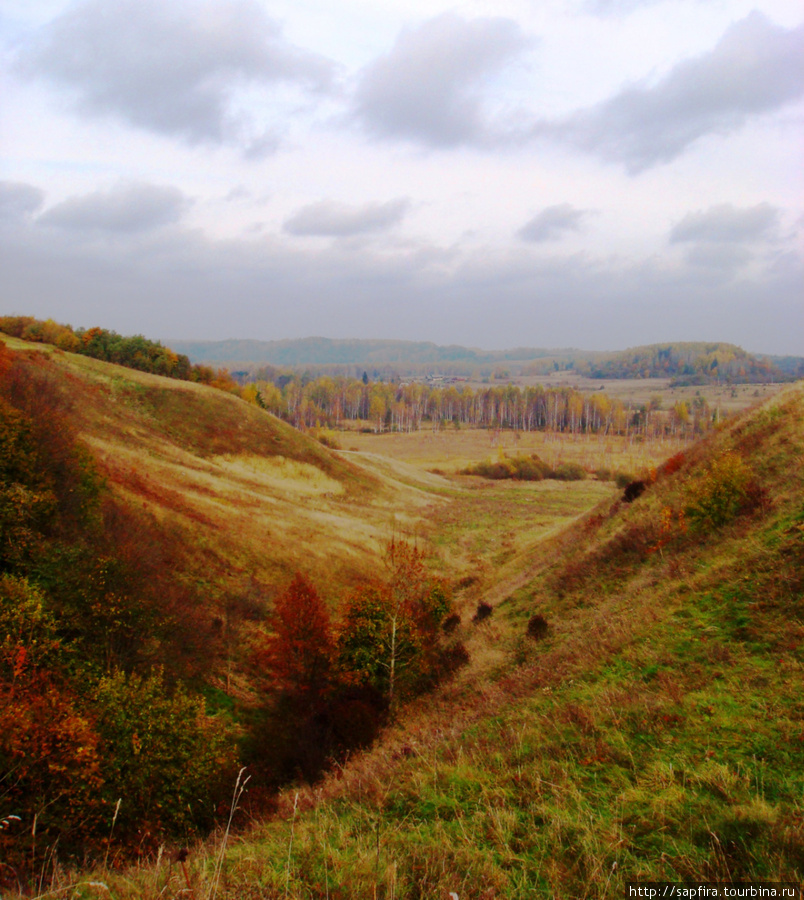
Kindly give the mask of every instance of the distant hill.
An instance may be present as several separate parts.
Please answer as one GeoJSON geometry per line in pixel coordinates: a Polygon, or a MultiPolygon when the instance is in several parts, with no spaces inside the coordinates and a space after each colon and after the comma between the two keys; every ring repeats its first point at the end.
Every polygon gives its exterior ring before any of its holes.
{"type": "Polygon", "coordinates": [[[170,346],[196,363],[222,365],[234,370],[252,370],[264,366],[322,369],[361,367],[378,372],[390,371],[399,375],[413,374],[432,369],[455,375],[490,374],[496,368],[503,368],[512,375],[538,375],[560,370],[572,369],[594,378],[625,378],[668,377],[683,383],[706,383],[710,381],[755,382],[792,380],[804,374],[804,359],[795,357],[771,357],[755,355],[735,345],[718,342],[679,342],[644,346],[608,353],[567,348],[559,349],[521,347],[497,351],[453,345],[444,346],[433,343],[390,340],[340,340],[312,337],[298,340],[265,341],[245,340],[199,341],[169,340],[170,346]]]}
{"type": "Polygon", "coordinates": [[[489,351],[457,345],[442,346],[431,342],[418,342],[391,340],[332,339],[312,337],[295,340],[266,341],[244,340],[200,341],[169,340],[169,345],[178,352],[187,354],[192,360],[212,363],[265,364],[280,366],[362,365],[412,365],[462,362],[471,365],[509,361],[527,361],[557,357],[584,356],[583,351],[530,348],[517,348],[501,351],[489,351]]]}
{"type": "Polygon", "coordinates": [[[804,373],[804,360],[790,357],[782,359],[756,356],[735,345],[726,343],[679,342],[636,347],[589,362],[581,362],[575,367],[594,378],[643,378],[670,377],[680,384],[701,384],[713,381],[727,381],[737,383],[753,383],[771,381],[792,380],[804,373]]]}

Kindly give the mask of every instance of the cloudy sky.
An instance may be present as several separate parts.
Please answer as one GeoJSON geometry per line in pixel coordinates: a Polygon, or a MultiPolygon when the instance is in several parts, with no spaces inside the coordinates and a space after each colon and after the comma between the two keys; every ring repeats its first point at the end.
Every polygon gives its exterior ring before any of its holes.
{"type": "Polygon", "coordinates": [[[94,0],[0,0],[0,44],[3,100],[0,109],[0,313],[22,313],[164,339],[380,337],[466,344],[491,349],[519,346],[613,349],[668,340],[727,340],[758,352],[804,354],[804,11],[798,0],[94,0]]]}

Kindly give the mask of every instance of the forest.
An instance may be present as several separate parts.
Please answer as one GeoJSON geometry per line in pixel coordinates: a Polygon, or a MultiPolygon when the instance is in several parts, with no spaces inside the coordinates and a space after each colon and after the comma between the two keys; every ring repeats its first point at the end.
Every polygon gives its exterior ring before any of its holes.
{"type": "Polygon", "coordinates": [[[633,407],[600,391],[586,394],[569,387],[518,386],[512,384],[473,388],[466,384],[395,383],[324,376],[308,379],[300,375],[279,372],[273,381],[255,381],[242,387],[242,396],[298,427],[336,427],[361,422],[377,433],[388,431],[410,432],[424,428],[462,427],[569,433],[652,437],[665,434],[687,438],[705,433],[714,424],[716,416],[704,396],[676,402],[669,410],[662,410],[660,399],[633,407]]]}

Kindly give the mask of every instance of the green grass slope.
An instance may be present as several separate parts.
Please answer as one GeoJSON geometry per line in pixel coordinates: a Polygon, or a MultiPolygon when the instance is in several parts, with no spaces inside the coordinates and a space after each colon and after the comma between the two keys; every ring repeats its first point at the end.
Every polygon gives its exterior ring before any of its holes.
{"type": "MultiPolygon", "coordinates": [[[[504,648],[506,662],[471,666],[464,676],[408,711],[379,745],[316,786],[284,795],[276,818],[229,847],[224,878],[212,891],[213,858],[198,854],[190,874],[198,890],[219,897],[442,897],[452,890],[462,897],[619,897],[630,880],[712,881],[804,880],[804,654],[804,390],[797,384],[665,466],[633,504],[605,502],[571,530],[544,544],[530,564],[535,575],[500,604],[486,624],[461,626],[474,647],[504,648]],[[527,623],[537,613],[547,621],[546,633],[528,638],[527,623]]],[[[130,875],[147,897],[146,878],[169,887],[170,878],[151,871],[130,875]]]]}

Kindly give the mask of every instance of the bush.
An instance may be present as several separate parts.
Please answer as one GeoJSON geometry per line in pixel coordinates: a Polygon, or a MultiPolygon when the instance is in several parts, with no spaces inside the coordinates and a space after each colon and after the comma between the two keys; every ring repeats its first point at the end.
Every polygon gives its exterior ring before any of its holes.
{"type": "Polygon", "coordinates": [[[747,464],[735,452],[725,452],[711,462],[704,473],[693,481],[688,488],[688,495],[691,501],[686,508],[686,513],[690,521],[700,528],[712,527],[717,528],[727,524],[735,519],[741,512],[748,511],[752,506],[752,498],[761,496],[761,489],[752,483],[752,474],[747,464]]]}
{"type": "Polygon", "coordinates": [[[95,692],[99,733],[107,749],[103,761],[104,795],[109,805],[122,798],[116,829],[122,838],[153,846],[169,837],[185,839],[213,825],[218,804],[224,801],[234,780],[235,766],[232,741],[219,721],[205,714],[202,701],[190,697],[180,688],[170,691],[159,672],[147,678],[118,672],[101,680],[95,692]]]}
{"type": "Polygon", "coordinates": [[[460,668],[468,664],[470,660],[470,656],[468,651],[463,642],[458,641],[443,650],[440,655],[438,671],[439,677],[445,678],[457,671],[460,668]]]}
{"type": "Polygon", "coordinates": [[[312,432],[313,436],[324,446],[330,449],[337,450],[342,449],[339,441],[336,436],[335,432],[329,429],[319,429],[312,432]]]}
{"type": "MultiPolygon", "coordinates": [[[[99,761],[99,741],[94,725],[75,692],[70,689],[62,670],[64,662],[55,620],[47,611],[44,594],[26,579],[0,575],[0,771],[5,775],[3,787],[3,812],[19,816],[19,829],[30,834],[35,824],[42,848],[58,840],[62,854],[91,849],[102,809],[98,795],[102,780],[99,761]]],[[[0,828],[0,858],[22,876],[27,865],[35,872],[41,862],[31,844],[0,828]]]]}
{"type": "Polygon", "coordinates": [[[586,471],[582,466],[576,463],[566,462],[558,465],[551,476],[555,479],[565,481],[576,481],[586,479],[586,471]]]}
{"type": "Polygon", "coordinates": [[[473,623],[477,624],[489,618],[493,613],[493,607],[484,601],[481,601],[478,605],[477,609],[472,619],[473,623]]]}
{"type": "Polygon", "coordinates": [[[546,478],[555,477],[547,464],[536,453],[528,456],[519,454],[513,457],[502,456],[494,461],[486,460],[462,470],[462,474],[477,475],[496,480],[510,479],[528,481],[539,481],[546,478]]]}
{"type": "Polygon", "coordinates": [[[548,621],[540,614],[536,614],[530,618],[527,628],[527,636],[535,640],[539,640],[546,636],[549,629],[548,621]]]}
{"type": "Polygon", "coordinates": [[[457,614],[452,614],[445,619],[443,623],[442,628],[445,634],[451,634],[461,625],[461,617],[457,614]]]}
{"type": "Polygon", "coordinates": [[[640,497],[645,491],[647,486],[645,481],[641,480],[635,480],[626,485],[624,493],[622,498],[623,502],[630,503],[640,497]]]}

